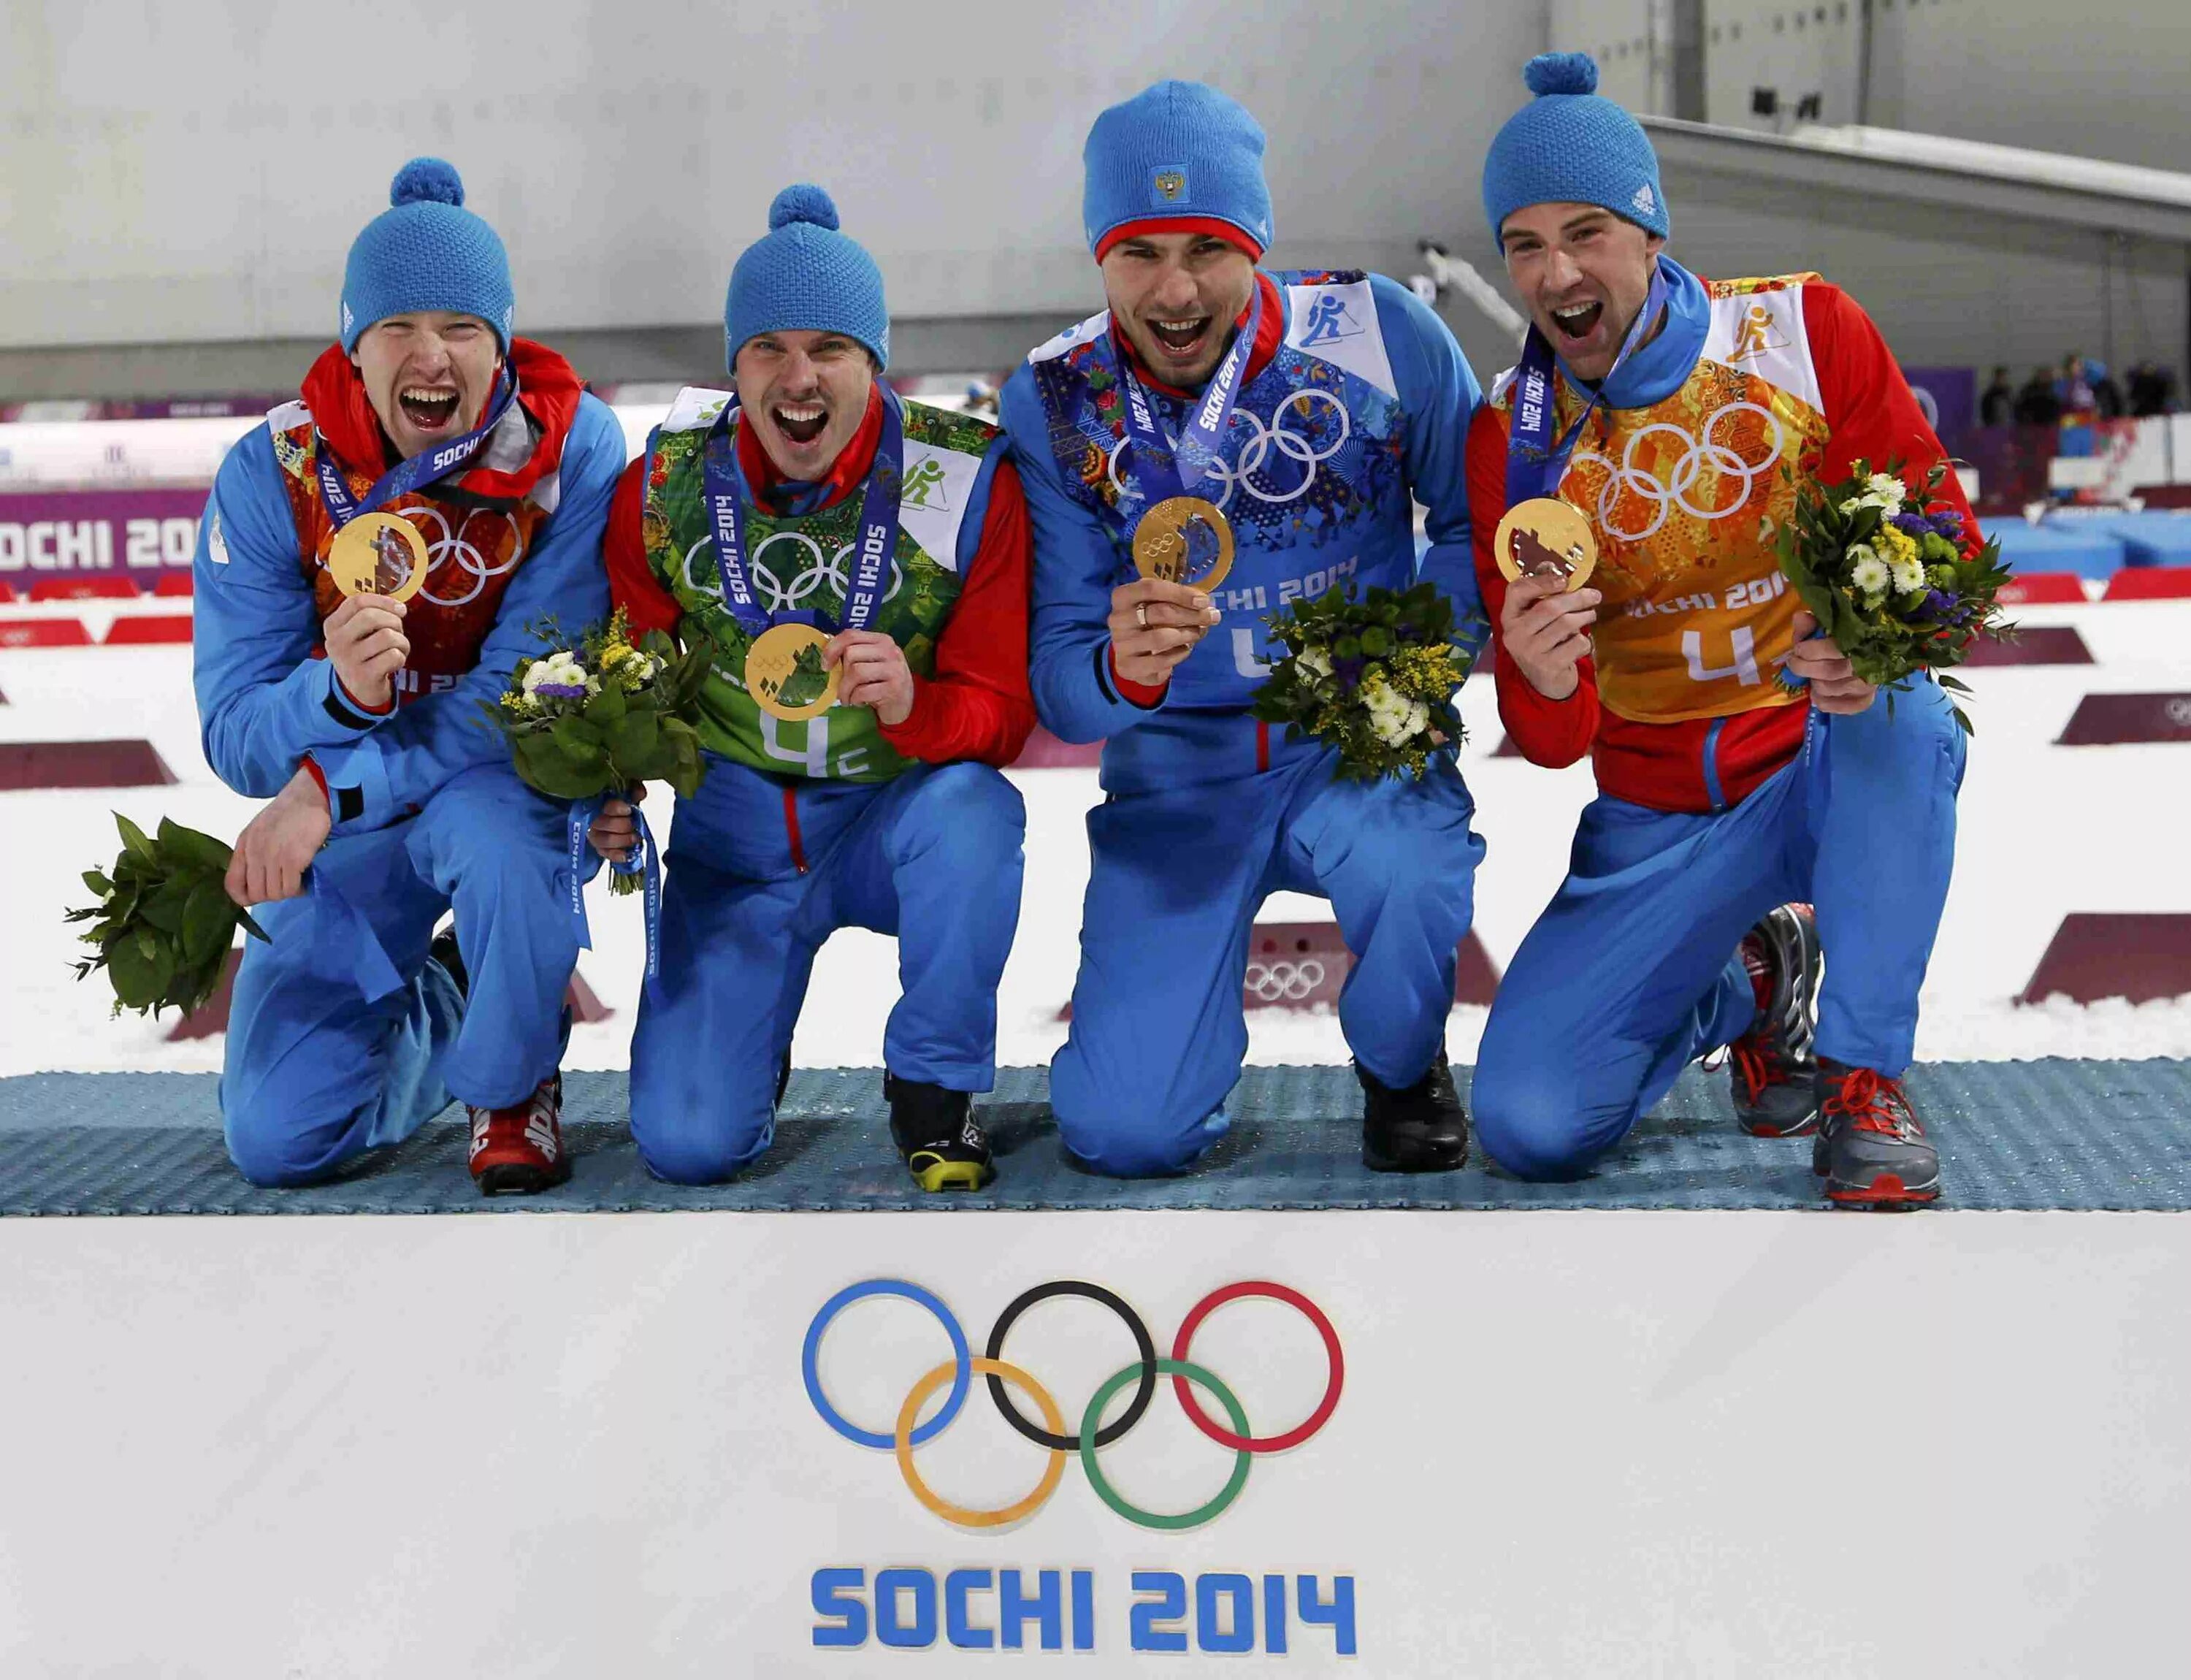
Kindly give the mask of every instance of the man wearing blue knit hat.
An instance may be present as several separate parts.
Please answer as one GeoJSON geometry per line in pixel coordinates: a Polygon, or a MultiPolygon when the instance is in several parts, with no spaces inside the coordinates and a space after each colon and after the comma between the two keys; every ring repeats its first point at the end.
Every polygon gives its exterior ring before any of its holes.
{"type": "MultiPolygon", "coordinates": [[[[1790,524],[1803,480],[1846,480],[1858,458],[1899,468],[1914,487],[1944,457],[1887,348],[1855,301],[1815,276],[1701,282],[1664,253],[1670,217],[1650,140],[1629,112],[1596,94],[1596,66],[1584,54],[1545,54],[1525,72],[1534,97],[1499,132],[1483,168],[1485,213],[1534,323],[1519,367],[1495,384],[1467,443],[1477,572],[1500,648],[1495,675],[1503,721],[1525,757],[1556,767],[1591,754],[1601,795],[1582,815],[1568,880],[1517,951],[1490,1012],[1472,1090],[1480,1137],[1494,1160],[1530,1178],[1575,1177],[1616,1143],[1695,1057],[1727,1050],[1740,1123],[1759,1136],[1814,1136],[1813,1165],[1837,1204],[1898,1208],[1937,1198],[1939,1162],[1900,1085],[1913,1051],[1918,992],[1949,880],[1964,740],[1938,686],[1921,680],[1890,709],[1815,625],[1780,572],[1773,539],[1790,524]],[[1596,545],[1594,575],[1522,562],[1532,519],[1563,524],[1596,545]]],[[[1978,538],[1952,472],[1940,487],[1954,510],[1929,517],[1913,503],[1882,527],[1881,544],[1978,538]]]]}
{"type": "Polygon", "coordinates": [[[1356,271],[1264,275],[1255,266],[1274,233],[1261,128],[1237,102],[1199,83],[1164,82],[1098,117],[1084,148],[1084,224],[1109,307],[1034,351],[1006,386],[1001,412],[1027,486],[1037,553],[1032,658],[1036,701],[1045,723],[1068,741],[1102,740],[1105,803],[1088,818],[1093,856],[1069,1039],[1052,1063],[1051,1100],[1068,1148],[1101,1170],[1129,1176],[1182,1170],[1221,1137],[1247,1043],[1242,998],[1251,925],[1266,896],[1289,890],[1328,897],[1354,962],[1339,1010],[1364,1094],[1363,1158],[1374,1169],[1414,1171],[1457,1168],[1466,1158],[1468,1125],[1448,1068],[1443,1039],[1482,845],[1471,833],[1472,802],[1448,752],[1421,778],[1366,784],[1336,778],[1333,749],[1278,736],[1249,709],[1272,656],[1266,616],[1334,587],[1439,584],[1472,634],[1479,607],[1469,557],[1463,447],[1478,386],[1450,331],[1403,286],[1356,271]],[[1134,537],[1153,508],[1188,493],[1209,502],[1232,532],[1234,557],[1220,588],[1135,577],[1134,537]],[[1418,565],[1412,502],[1427,507],[1430,549],[1418,565]]]}
{"type": "MultiPolygon", "coordinates": [[[[998,987],[1018,917],[1024,810],[1000,768],[1016,758],[1034,722],[1026,669],[1027,540],[1024,499],[995,427],[898,397],[879,377],[889,361],[889,325],[880,273],[818,186],[795,185],[771,205],[770,231],[738,258],[726,299],[726,350],[734,390],[685,390],[618,487],[605,550],[614,595],[637,629],[657,627],[712,656],[700,699],[708,772],[696,797],[679,802],[667,855],[659,978],[645,991],[632,1049],[631,1111],[635,1141],[652,1172],[673,1182],[708,1184],[735,1176],[768,1148],[815,952],[836,928],[855,925],[898,937],[902,994],[885,1033],[885,1091],[898,1153],[922,1190],[979,1190],[994,1174],[970,1096],[993,1087],[998,987]]],[[[640,840],[630,806],[615,802],[594,829],[596,846],[622,855],[640,840]]]]}
{"type": "Polygon", "coordinates": [[[288,1186],[324,1178],[366,1149],[401,1142],[456,1096],[470,1112],[470,1167],[483,1192],[540,1190],[569,1176],[559,1124],[564,995],[578,954],[562,808],[525,789],[479,711],[500,696],[543,618],[581,627],[606,610],[598,545],[623,450],[619,426],[559,355],[513,335],[514,297],[505,251],[447,162],[420,158],[395,177],[390,206],[357,236],[344,270],[339,341],[314,363],[300,393],[233,447],[217,476],[196,555],[196,686],[207,759],[230,787],[271,801],[239,837],[227,883],[232,897],[254,906],[271,943],[248,942],[231,1006],[220,1098],[230,1156],[253,1182],[288,1186]],[[456,937],[434,939],[435,922],[452,908],[456,937]]]}

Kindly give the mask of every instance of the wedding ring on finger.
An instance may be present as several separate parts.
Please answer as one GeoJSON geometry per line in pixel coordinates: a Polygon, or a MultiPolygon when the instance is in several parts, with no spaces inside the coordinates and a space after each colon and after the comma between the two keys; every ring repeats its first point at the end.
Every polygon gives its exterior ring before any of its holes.
{"type": "Polygon", "coordinates": [[[1135,607],[1137,624],[1141,630],[1146,631],[1150,628],[1147,616],[1147,603],[1145,601],[1136,602],[1135,607]]]}

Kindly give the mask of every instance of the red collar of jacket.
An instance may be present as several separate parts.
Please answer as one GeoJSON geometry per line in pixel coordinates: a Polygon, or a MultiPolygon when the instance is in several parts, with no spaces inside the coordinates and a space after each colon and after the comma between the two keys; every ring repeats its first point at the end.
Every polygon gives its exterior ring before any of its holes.
{"type": "MultiPolygon", "coordinates": [[[[516,500],[556,470],[584,388],[583,382],[562,356],[532,340],[513,339],[508,358],[519,380],[518,402],[535,426],[536,441],[532,458],[513,473],[473,468],[445,481],[483,498],[516,500]]],[[[396,463],[393,449],[381,428],[357,369],[339,345],[332,345],[313,363],[300,391],[320,433],[344,464],[377,478],[396,463]]]]}
{"type": "MultiPolygon", "coordinates": [[[[816,510],[834,505],[866,480],[879,445],[882,425],[883,401],[879,378],[871,389],[869,403],[859,425],[820,483],[827,487],[825,494],[814,505],[816,510]]],[[[752,426],[742,424],[737,429],[736,438],[739,464],[752,494],[757,498],[793,481],[777,468],[752,426]]]]}
{"type": "MultiPolygon", "coordinates": [[[[1283,301],[1273,280],[1258,270],[1255,277],[1262,295],[1262,309],[1243,380],[1252,380],[1272,362],[1283,341],[1285,329],[1283,301]]],[[[1183,390],[1161,382],[1145,367],[1127,335],[1117,329],[1114,317],[1109,331],[1137,377],[1150,388],[1181,401],[1191,401],[1200,393],[1183,390]]],[[[1251,312],[1245,308],[1235,320],[1235,328],[1244,327],[1251,312]]]]}

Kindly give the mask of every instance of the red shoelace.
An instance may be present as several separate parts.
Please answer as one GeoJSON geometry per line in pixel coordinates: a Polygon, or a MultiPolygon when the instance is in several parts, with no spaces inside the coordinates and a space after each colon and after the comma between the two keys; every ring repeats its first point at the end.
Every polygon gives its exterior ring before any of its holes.
{"type": "Polygon", "coordinates": [[[1846,1115],[1852,1126],[1898,1138],[1922,1137],[1923,1131],[1908,1102],[1900,1081],[1885,1078],[1870,1068],[1855,1068],[1841,1077],[1835,1091],[1822,1104],[1823,1115],[1846,1115]]]}

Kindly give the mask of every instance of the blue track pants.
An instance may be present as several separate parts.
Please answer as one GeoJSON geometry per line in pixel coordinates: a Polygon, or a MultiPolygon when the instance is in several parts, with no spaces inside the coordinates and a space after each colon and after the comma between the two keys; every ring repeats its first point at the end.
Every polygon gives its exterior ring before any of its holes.
{"type": "Polygon", "coordinates": [[[1898,1078],[1912,1059],[1919,994],[1949,883],[1966,739],[1937,686],[1923,681],[1852,716],[1813,715],[1802,754],[1732,809],[1710,814],[1665,813],[1601,795],[1582,814],[1567,880],[1523,942],[1501,983],[1480,1049],[1470,1099],[1478,1138],[1494,1161],[1523,1178],[1577,1176],[1624,1136],[1690,1062],[1724,1046],[1750,1028],[1756,1012],[1753,988],[1733,949],[1751,924],[1782,902],[1813,902],[1826,960],[1816,1044],[1818,1054],[1898,1078]]]}
{"type": "Polygon", "coordinates": [[[1326,897],[1354,962],[1339,1005],[1345,1036],[1363,1068],[1390,1086],[1419,1080],[1441,1050],[1454,994],[1456,947],[1471,923],[1473,876],[1484,847],[1470,827],[1474,805],[1450,759],[1441,758],[1424,781],[1340,782],[1331,774],[1336,754],[1312,743],[1273,743],[1272,768],[1226,779],[1115,793],[1087,819],[1094,865],[1085,902],[1070,1039],[1052,1061],[1051,1101],[1067,1148],[1101,1171],[1126,1177],[1175,1172],[1187,1166],[1228,1129],[1221,1105],[1238,1077],[1247,1045],[1242,991],[1255,914],[1268,894],[1282,889],[1326,897]]]}
{"type": "Polygon", "coordinates": [[[898,937],[902,996],[886,1023],[885,1065],[899,1077],[969,1092],[993,1088],[998,988],[1016,926],[1023,863],[1024,807],[1018,792],[999,771],[971,761],[913,768],[885,783],[787,782],[714,758],[698,794],[679,805],[672,827],[662,915],[659,977],[643,998],[632,1050],[631,1113],[634,1135],[645,1164],[661,1179],[689,1185],[726,1181],[761,1155],[773,1138],[775,1082],[804,1001],[815,952],[837,927],[858,926],[898,937]]]}
{"type": "Polygon", "coordinates": [[[232,999],[220,1096],[228,1149],[239,1170],[258,1185],[298,1185],[324,1177],[362,1150],[402,1141],[453,1098],[490,1108],[515,1104],[557,1068],[564,1034],[563,999],[579,949],[569,897],[564,806],[532,793],[504,766],[464,772],[433,794],[418,816],[379,830],[331,840],[312,865],[313,886],[305,895],[253,911],[272,943],[248,939],[232,999]],[[469,1002],[427,950],[438,919],[451,908],[469,982],[469,1002]],[[362,923],[393,967],[394,990],[368,999],[359,979],[362,923]]]}

